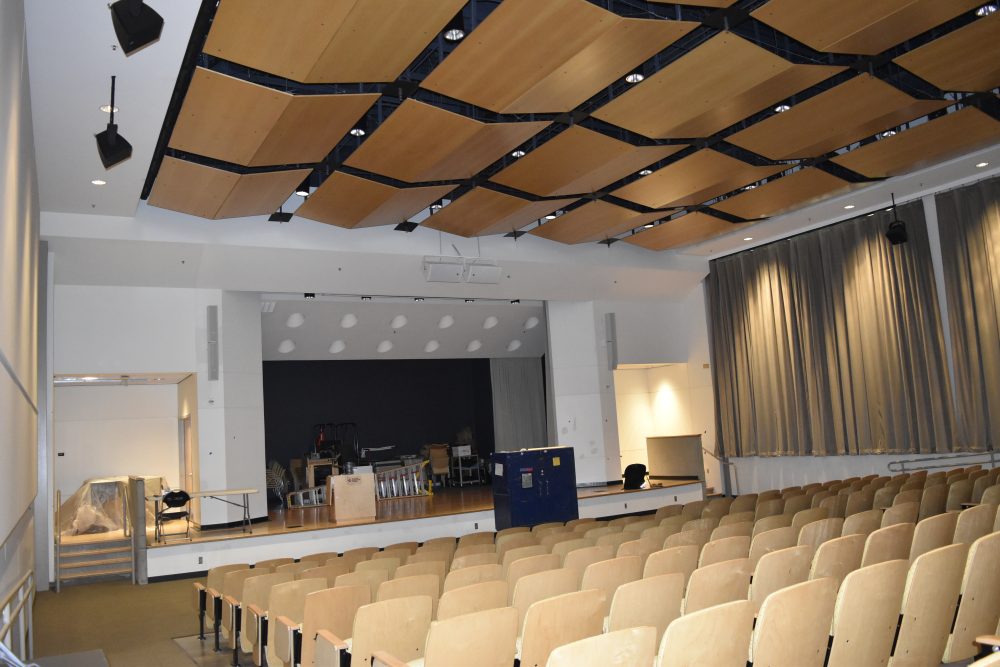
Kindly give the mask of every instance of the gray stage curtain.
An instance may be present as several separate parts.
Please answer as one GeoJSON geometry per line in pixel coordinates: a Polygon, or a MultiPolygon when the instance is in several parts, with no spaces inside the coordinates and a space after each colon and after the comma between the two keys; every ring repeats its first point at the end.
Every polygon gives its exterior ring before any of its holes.
{"type": "Polygon", "coordinates": [[[958,443],[972,450],[997,449],[1000,445],[1000,178],[941,194],[936,198],[955,367],[958,443]]]}
{"type": "Polygon", "coordinates": [[[729,456],[822,455],[951,451],[953,428],[948,374],[928,240],[921,202],[899,207],[899,217],[908,223],[909,243],[892,247],[883,235],[891,215],[884,212],[824,228],[714,261],[707,282],[719,445],[729,456]]]}
{"type": "Polygon", "coordinates": [[[542,361],[538,358],[506,358],[490,360],[490,369],[493,399],[493,414],[496,451],[509,451],[546,445],[546,416],[542,361]]]}

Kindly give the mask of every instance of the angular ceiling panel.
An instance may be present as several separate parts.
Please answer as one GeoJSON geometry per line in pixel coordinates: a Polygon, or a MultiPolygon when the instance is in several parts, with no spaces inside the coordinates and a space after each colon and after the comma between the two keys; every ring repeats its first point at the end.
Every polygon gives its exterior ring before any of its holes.
{"type": "Polygon", "coordinates": [[[296,211],[294,215],[345,228],[356,228],[398,224],[421,211],[450,192],[455,187],[448,185],[427,187],[397,188],[341,172],[334,172],[296,211]]]}
{"type": "Polygon", "coordinates": [[[990,145],[1000,140],[1000,123],[975,108],[966,108],[868,144],[833,159],[834,163],[872,178],[890,177],[918,169],[943,160],[990,145]]]}
{"type": "Polygon", "coordinates": [[[373,94],[321,95],[296,96],[197,67],[169,142],[171,148],[246,166],[259,166],[310,163],[322,161],[380,95],[373,94]]]}
{"type": "Polygon", "coordinates": [[[688,53],[592,114],[597,118],[652,138],[681,138],[709,136],[841,71],[842,67],[794,64],[730,33],[721,33],[688,53]]]}
{"type": "Polygon", "coordinates": [[[598,200],[579,207],[543,224],[529,232],[534,235],[567,244],[594,242],[609,238],[670,215],[671,211],[660,211],[652,213],[641,213],[612,204],[598,200]]]}
{"type": "Polygon", "coordinates": [[[485,188],[478,187],[452,202],[424,221],[423,226],[467,237],[506,233],[517,230],[571,203],[573,199],[530,201],[485,188]]]}
{"type": "Polygon", "coordinates": [[[235,0],[221,0],[204,48],[205,53],[304,83],[390,82],[395,80],[465,4],[465,0],[274,0],[250,2],[235,0]]]}
{"type": "Polygon", "coordinates": [[[617,190],[613,194],[624,199],[652,208],[695,205],[782,171],[782,165],[764,166],[755,166],[712,150],[704,149],[684,158],[617,190]]]}
{"type": "Polygon", "coordinates": [[[638,147],[578,126],[572,126],[492,177],[492,181],[541,196],[553,196],[591,193],[683,149],[684,145],[638,147]]]}
{"type": "Polygon", "coordinates": [[[947,106],[949,102],[942,100],[918,100],[892,86],[865,73],[796,105],[786,112],[772,116],[727,138],[730,143],[775,160],[816,157],[947,106]]]}
{"type": "Polygon", "coordinates": [[[983,4],[981,0],[834,0],[772,0],[752,13],[754,17],[816,50],[843,53],[875,55],[899,44],[983,4]]]}
{"type": "Polygon", "coordinates": [[[650,250],[659,251],[676,248],[696,243],[749,226],[754,223],[734,224],[704,213],[694,212],[673,220],[665,222],[651,229],[626,237],[624,241],[650,250]]]}
{"type": "Polygon", "coordinates": [[[693,22],[622,18],[584,0],[505,0],[420,84],[425,88],[502,113],[529,113],[564,112],[570,110],[698,26],[693,22]]]}
{"type": "Polygon", "coordinates": [[[303,169],[240,175],[235,173],[169,157],[165,157],[149,198],[150,205],[210,219],[226,218],[270,214],[286,201],[294,189],[311,171],[303,169]]]}
{"type": "Polygon", "coordinates": [[[770,216],[804,206],[851,187],[848,182],[815,168],[805,168],[779,179],[774,180],[714,204],[712,208],[739,217],[750,220],[770,216]]]}
{"type": "Polygon", "coordinates": [[[548,122],[483,123],[409,98],[345,161],[347,165],[407,182],[417,182],[469,178],[500,158],[547,126],[548,122]]]}
{"type": "Polygon", "coordinates": [[[943,90],[968,92],[992,90],[1000,85],[1000,11],[963,27],[938,39],[894,59],[896,63],[943,90]]]}

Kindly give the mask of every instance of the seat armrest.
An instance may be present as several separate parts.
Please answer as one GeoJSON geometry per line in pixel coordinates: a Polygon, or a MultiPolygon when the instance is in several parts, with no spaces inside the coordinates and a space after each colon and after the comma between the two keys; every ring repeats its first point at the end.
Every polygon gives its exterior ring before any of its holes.
{"type": "Polygon", "coordinates": [[[375,651],[372,656],[372,667],[407,667],[407,663],[384,651],[375,651]]]}
{"type": "Polygon", "coordinates": [[[234,608],[240,608],[240,601],[229,595],[225,595],[223,598],[224,602],[234,608]]]}
{"type": "Polygon", "coordinates": [[[996,635],[981,635],[976,637],[975,642],[981,646],[985,646],[1000,647],[1000,636],[996,635]]]}
{"type": "Polygon", "coordinates": [[[316,645],[314,662],[318,665],[340,665],[341,656],[342,652],[347,650],[347,643],[328,630],[319,630],[315,638],[316,645]]]}
{"type": "Polygon", "coordinates": [[[255,604],[249,604],[248,609],[250,614],[258,618],[267,618],[267,611],[255,604]]]}
{"type": "Polygon", "coordinates": [[[200,592],[206,590],[206,585],[200,582],[194,582],[193,585],[196,591],[200,592]]]}
{"type": "Polygon", "coordinates": [[[221,592],[213,588],[204,588],[206,593],[209,597],[216,598],[221,598],[222,596],[221,592]]]}

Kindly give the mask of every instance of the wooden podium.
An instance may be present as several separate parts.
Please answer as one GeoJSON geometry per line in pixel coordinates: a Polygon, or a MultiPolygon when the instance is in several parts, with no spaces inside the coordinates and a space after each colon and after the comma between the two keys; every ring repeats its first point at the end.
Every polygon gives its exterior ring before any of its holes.
{"type": "Polygon", "coordinates": [[[364,519],[372,519],[376,517],[375,476],[372,472],[355,474],[334,475],[327,478],[327,496],[332,499],[331,513],[334,521],[341,521],[364,519]]]}

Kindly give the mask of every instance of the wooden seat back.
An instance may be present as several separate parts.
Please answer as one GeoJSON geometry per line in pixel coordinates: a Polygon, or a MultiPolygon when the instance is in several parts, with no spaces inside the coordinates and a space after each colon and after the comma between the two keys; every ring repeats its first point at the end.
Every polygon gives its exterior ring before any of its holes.
{"type": "Polygon", "coordinates": [[[793,665],[797,667],[823,667],[837,593],[837,584],[833,579],[823,578],[792,585],[774,592],[765,599],[758,616],[751,643],[751,659],[755,667],[773,667],[793,665]]]}
{"type": "Polygon", "coordinates": [[[762,556],[770,552],[788,548],[797,545],[797,534],[789,524],[788,526],[778,528],[760,533],[756,535],[752,538],[749,555],[752,565],[756,566],[762,556]]]}
{"type": "Polygon", "coordinates": [[[1000,549],[1000,533],[991,533],[975,540],[969,550],[961,584],[959,603],[952,630],[946,645],[943,662],[956,662],[974,657],[979,650],[975,640],[977,636],[993,634],[1000,622],[1000,549]]]}
{"type": "Polygon", "coordinates": [[[384,570],[387,574],[387,578],[392,578],[396,570],[400,565],[402,561],[399,557],[382,557],[376,558],[375,554],[372,559],[360,562],[355,565],[354,572],[370,571],[375,570],[384,570]]]}
{"type": "Polygon", "coordinates": [[[946,647],[961,585],[965,561],[970,546],[963,543],[941,547],[919,555],[911,564],[904,589],[899,629],[890,665],[927,664],[940,664],[946,647]]]}
{"type": "Polygon", "coordinates": [[[541,572],[522,577],[515,586],[512,604],[518,611],[519,617],[519,627],[523,627],[523,621],[529,607],[538,601],[572,592],[577,591],[579,586],[579,577],[576,571],[563,568],[541,572]]]}
{"type": "MultiPolygon", "coordinates": [[[[224,585],[224,580],[226,575],[232,572],[243,571],[250,571],[249,564],[243,563],[238,563],[214,567],[208,570],[204,584],[205,590],[210,591],[209,596],[221,596],[225,594],[224,585]]],[[[211,621],[215,621],[215,606],[210,598],[206,602],[206,617],[211,621]]]]}
{"type": "Polygon", "coordinates": [[[457,547],[457,538],[452,536],[446,536],[442,537],[433,538],[423,541],[418,549],[418,553],[422,549],[443,547],[449,549],[452,553],[457,547]]]}
{"type": "Polygon", "coordinates": [[[710,536],[710,542],[730,537],[745,536],[749,539],[753,531],[753,525],[752,521],[744,521],[742,522],[734,522],[726,524],[721,524],[713,530],[710,536]]]}
{"type": "Polygon", "coordinates": [[[422,574],[401,578],[397,578],[383,582],[379,586],[376,593],[375,600],[380,601],[405,597],[420,596],[426,596],[430,598],[432,603],[432,615],[436,616],[437,605],[441,592],[441,578],[436,574],[422,574]]]}
{"type": "Polygon", "coordinates": [[[782,514],[784,505],[784,501],[780,497],[758,502],[755,512],[755,521],[768,517],[782,514]]]}
{"type": "Polygon", "coordinates": [[[948,487],[944,485],[935,485],[924,489],[919,502],[918,515],[918,521],[945,512],[946,504],[948,493],[948,487]]]}
{"type": "Polygon", "coordinates": [[[914,532],[909,558],[912,563],[921,555],[935,549],[952,543],[958,518],[958,513],[946,513],[933,516],[918,522],[914,532]]]}
{"type": "Polygon", "coordinates": [[[564,527],[564,522],[544,522],[544,523],[533,525],[535,526],[530,527],[530,532],[537,533],[545,530],[551,528],[560,527],[558,528],[564,527]]]}
{"type": "Polygon", "coordinates": [[[623,533],[634,533],[638,534],[648,528],[659,526],[659,521],[651,518],[646,518],[641,521],[636,521],[626,524],[623,529],[623,533]]]}
{"type": "Polygon", "coordinates": [[[335,587],[347,586],[366,585],[369,587],[372,599],[374,599],[379,586],[389,578],[388,571],[384,569],[377,569],[373,570],[362,570],[340,575],[335,580],[335,587]]]}
{"type": "Polygon", "coordinates": [[[637,515],[630,515],[626,516],[618,517],[608,521],[608,526],[619,527],[623,529],[627,525],[645,520],[643,516],[637,515]]]}
{"type": "Polygon", "coordinates": [[[829,518],[829,512],[828,508],[818,507],[809,509],[803,510],[793,515],[791,526],[796,534],[807,524],[829,518]]]}
{"type": "Polygon", "coordinates": [[[749,494],[744,494],[736,497],[733,501],[729,508],[729,515],[732,515],[745,512],[752,512],[755,510],[757,501],[757,494],[753,493],[749,494]]]}
{"type": "Polygon", "coordinates": [[[711,529],[697,529],[679,532],[668,536],[664,543],[664,548],[668,548],[677,546],[692,545],[697,546],[700,550],[709,540],[711,533],[711,529]]]}
{"type": "Polygon", "coordinates": [[[861,566],[866,539],[865,535],[855,534],[829,540],[820,545],[814,556],[808,579],[814,579],[829,577],[837,582],[838,588],[848,574],[861,566]]]}
{"type": "Polygon", "coordinates": [[[656,653],[657,645],[656,628],[644,626],[619,630],[578,640],[553,649],[546,664],[549,667],[632,667],[636,665],[651,665],[656,653]]]}
{"type": "MultiPolygon", "coordinates": [[[[349,571],[353,571],[357,563],[370,559],[373,554],[378,552],[378,549],[374,547],[363,547],[349,550],[342,553],[340,557],[335,560],[348,564],[349,571]]],[[[331,563],[328,559],[327,564],[331,563]]]]}
{"type": "Polygon", "coordinates": [[[887,484],[875,491],[873,499],[873,509],[885,509],[892,506],[894,498],[899,492],[899,487],[897,486],[887,484]]]}
{"type": "Polygon", "coordinates": [[[845,513],[845,517],[849,517],[853,515],[873,509],[874,499],[874,491],[861,489],[850,493],[846,502],[845,513]]]}
{"type": "Polygon", "coordinates": [[[732,513],[732,512],[721,517],[719,527],[731,524],[749,522],[752,526],[755,512],[751,510],[732,513]]]}
{"type": "Polygon", "coordinates": [[[563,560],[569,552],[577,549],[586,548],[594,545],[594,540],[586,538],[576,538],[578,539],[560,542],[552,546],[551,553],[558,555],[563,560]]]}
{"type": "Polygon", "coordinates": [[[405,563],[408,557],[414,553],[417,547],[415,542],[402,543],[388,547],[374,553],[370,556],[369,560],[388,559],[398,559],[400,564],[405,563]]]}
{"type": "Polygon", "coordinates": [[[703,508],[701,516],[704,518],[710,517],[719,518],[728,514],[735,498],[717,497],[709,500],[707,505],[703,508]]]}
{"type": "Polygon", "coordinates": [[[897,624],[908,567],[908,560],[895,559],[858,569],[846,575],[838,595],[834,613],[831,650],[827,667],[854,667],[858,665],[870,665],[874,667],[884,667],[888,662],[897,624]]]}
{"type": "Polygon", "coordinates": [[[801,493],[785,498],[785,500],[782,513],[792,515],[794,518],[794,515],[801,511],[809,509],[811,506],[811,496],[804,493],[801,493]]]}
{"type": "Polygon", "coordinates": [[[507,606],[509,602],[508,595],[508,583],[502,580],[486,581],[450,590],[441,595],[437,610],[437,619],[443,620],[459,615],[507,606]]]}
{"type": "Polygon", "coordinates": [[[682,526],[690,519],[682,515],[668,517],[660,520],[659,527],[668,529],[668,534],[672,534],[680,531],[682,526]]]}
{"type": "Polygon", "coordinates": [[[881,527],[883,512],[881,509],[871,509],[849,515],[845,520],[842,530],[842,535],[860,534],[866,536],[873,532],[881,527]]]}
{"type": "Polygon", "coordinates": [[[582,590],[540,600],[529,607],[524,616],[520,660],[521,667],[545,667],[550,654],[554,648],[588,637],[602,634],[605,604],[604,593],[598,590],[582,590]]]}
{"type": "Polygon", "coordinates": [[[727,602],[748,598],[750,580],[753,570],[749,558],[740,558],[698,568],[692,573],[689,580],[683,605],[683,613],[689,613],[727,602]]]}
{"type": "Polygon", "coordinates": [[[406,558],[402,565],[409,565],[420,564],[430,562],[440,562],[445,564],[447,570],[450,566],[453,556],[453,550],[445,546],[435,546],[429,549],[422,547],[418,548],[418,551],[406,558]]]}
{"type": "Polygon", "coordinates": [[[580,590],[596,589],[602,591],[605,595],[605,608],[601,617],[608,615],[614,594],[620,585],[641,579],[643,563],[641,558],[637,556],[626,556],[613,558],[592,563],[585,568],[581,579],[580,590]]]}
{"type": "Polygon", "coordinates": [[[862,559],[862,568],[889,560],[904,559],[908,561],[915,527],[914,523],[899,523],[876,530],[867,537],[862,559]]]}
{"type": "Polygon", "coordinates": [[[445,561],[430,560],[421,562],[411,563],[399,566],[396,570],[393,579],[399,579],[421,575],[434,575],[438,577],[438,580],[442,585],[447,572],[445,561]]]}
{"type": "Polygon", "coordinates": [[[505,528],[496,532],[494,542],[499,545],[508,535],[523,533],[530,533],[530,527],[520,526],[513,527],[505,528]]]}
{"type": "Polygon", "coordinates": [[[326,579],[322,577],[301,579],[273,586],[268,600],[267,659],[267,667],[289,667],[294,660],[292,639],[287,630],[288,626],[278,622],[278,618],[296,625],[303,622],[305,602],[308,594],[328,588],[326,579]]]}
{"type": "Polygon", "coordinates": [[[981,504],[963,510],[959,513],[953,538],[953,543],[963,542],[970,545],[980,538],[991,532],[997,513],[997,506],[981,504]]]}
{"type": "Polygon", "coordinates": [[[584,538],[591,540],[595,543],[598,538],[623,532],[624,526],[619,524],[620,525],[605,525],[593,527],[582,534],[584,538]]]}
{"type": "Polygon", "coordinates": [[[485,581],[500,580],[504,580],[502,568],[498,563],[488,563],[486,564],[466,567],[449,572],[444,581],[443,586],[443,592],[485,581]]]}
{"type": "Polygon", "coordinates": [[[681,526],[681,531],[702,530],[707,529],[710,531],[717,527],[720,520],[716,517],[703,518],[693,519],[688,521],[681,526]]]}
{"type": "Polygon", "coordinates": [[[701,500],[684,504],[681,512],[681,516],[687,517],[688,520],[700,518],[702,513],[708,502],[707,500],[701,500]]]}
{"type": "Polygon", "coordinates": [[[537,544],[528,546],[511,549],[506,551],[502,557],[501,561],[502,571],[506,574],[512,562],[520,559],[538,555],[549,554],[551,550],[546,546],[537,544]]]}
{"type": "Polygon", "coordinates": [[[685,545],[684,546],[667,548],[653,553],[647,558],[643,571],[643,579],[661,575],[676,573],[682,574],[684,578],[684,585],[685,591],[691,574],[697,567],[700,551],[695,545],[685,545]]]}
{"type": "Polygon", "coordinates": [[[522,577],[540,572],[557,569],[562,566],[559,556],[555,554],[547,553],[517,560],[512,563],[506,573],[506,580],[508,592],[507,599],[508,603],[512,603],[514,589],[517,583],[522,577]]]}
{"type": "Polygon", "coordinates": [[[356,667],[371,667],[372,655],[375,651],[384,651],[406,662],[423,656],[425,640],[432,618],[432,599],[427,596],[411,596],[379,601],[360,607],[356,613],[351,640],[351,666],[356,667]]]}
{"type": "Polygon", "coordinates": [[[710,665],[714,667],[746,667],[754,618],[749,600],[741,600],[712,607],[676,618],[667,628],[660,643],[656,663],[658,667],[693,667],[699,665],[710,665]]]}
{"type": "Polygon", "coordinates": [[[913,502],[920,503],[924,489],[918,488],[911,488],[913,489],[901,490],[893,499],[893,506],[909,502],[913,502]]]}
{"type": "Polygon", "coordinates": [[[606,545],[594,546],[575,550],[568,553],[562,563],[563,568],[576,571],[578,575],[578,581],[582,576],[584,571],[590,564],[614,558],[615,550],[611,547],[606,545]]]}
{"type": "Polygon", "coordinates": [[[654,519],[659,520],[673,516],[677,516],[681,514],[682,510],[682,506],[678,504],[659,507],[654,514],[654,519]]]}
{"type": "Polygon", "coordinates": [[[622,531],[623,532],[601,536],[596,540],[595,545],[600,546],[610,546],[615,551],[617,551],[618,547],[625,542],[633,540],[637,537],[639,533],[622,531]]]}
{"type": "Polygon", "coordinates": [[[699,560],[699,567],[730,560],[748,557],[751,539],[749,536],[742,535],[710,541],[702,548],[699,560]]]}
{"type": "Polygon", "coordinates": [[[962,504],[970,502],[971,498],[973,484],[969,479],[964,479],[950,484],[948,488],[945,510],[951,512],[956,512],[962,510],[962,504]]]}
{"type": "Polygon", "coordinates": [[[801,545],[770,552],[763,555],[755,566],[749,592],[749,599],[752,603],[754,615],[758,614],[767,596],[776,591],[807,580],[813,555],[812,547],[808,545],[801,545]]]}
{"type": "Polygon", "coordinates": [[[320,630],[327,630],[342,638],[350,637],[353,631],[354,619],[359,608],[372,602],[371,589],[366,585],[359,586],[343,586],[325,589],[308,594],[305,599],[302,618],[302,667],[315,667],[315,637],[320,630]]]}
{"type": "Polygon", "coordinates": [[[815,508],[820,507],[821,503],[826,499],[835,495],[835,493],[827,489],[814,493],[811,497],[810,507],[815,508]]]}
{"type": "Polygon", "coordinates": [[[803,526],[798,535],[797,544],[808,544],[812,546],[815,551],[823,542],[833,539],[841,535],[844,522],[844,518],[836,518],[830,518],[812,522],[803,526]]]}
{"type": "Polygon", "coordinates": [[[671,622],[680,616],[685,584],[684,574],[674,573],[645,578],[620,585],[614,593],[608,617],[608,632],[632,627],[652,626],[657,629],[657,642],[661,639],[664,632],[671,622]]]}
{"type": "Polygon", "coordinates": [[[248,612],[251,605],[252,605],[266,612],[271,588],[277,585],[293,581],[293,574],[289,572],[279,573],[275,572],[267,574],[250,577],[244,580],[240,602],[243,610],[240,640],[241,649],[247,653],[254,653],[258,643],[258,629],[256,616],[248,612]]]}
{"type": "Polygon", "coordinates": [[[481,545],[486,544],[495,545],[495,534],[491,532],[475,532],[460,536],[458,542],[458,547],[481,545]]]}
{"type": "Polygon", "coordinates": [[[540,537],[539,544],[548,547],[550,551],[555,544],[580,538],[578,534],[570,529],[560,532],[555,532],[547,533],[540,537]]]}
{"type": "Polygon", "coordinates": [[[761,519],[754,522],[752,538],[762,533],[779,528],[791,526],[794,517],[790,515],[779,514],[761,519]]]}
{"type": "Polygon", "coordinates": [[[517,632],[517,613],[512,607],[499,607],[453,617],[432,622],[427,634],[423,662],[424,667],[450,667],[454,665],[475,665],[479,667],[509,667],[514,663],[517,632]]]}
{"type": "Polygon", "coordinates": [[[916,524],[919,513],[919,503],[915,502],[907,502],[885,509],[882,517],[881,528],[900,523],[909,523],[916,524]]]}
{"type": "Polygon", "coordinates": [[[325,578],[328,582],[328,587],[333,587],[339,575],[349,573],[348,563],[338,563],[338,559],[331,559],[326,562],[330,564],[313,567],[304,570],[299,574],[299,578],[313,578],[320,577],[325,578]]]}
{"type": "Polygon", "coordinates": [[[496,545],[496,550],[502,564],[504,555],[510,550],[522,547],[538,545],[538,537],[528,532],[517,533],[502,535],[498,535],[496,545]]]}
{"type": "Polygon", "coordinates": [[[464,568],[490,564],[499,564],[499,556],[491,546],[489,551],[480,553],[456,556],[451,565],[451,570],[456,570],[464,568]]]}
{"type": "Polygon", "coordinates": [[[646,560],[651,553],[660,550],[661,546],[657,541],[642,538],[621,544],[616,552],[616,557],[631,556],[639,556],[644,566],[646,560]]]}
{"type": "Polygon", "coordinates": [[[276,558],[274,559],[268,559],[254,563],[254,568],[266,569],[273,572],[277,567],[294,562],[292,558],[276,558]]]}
{"type": "Polygon", "coordinates": [[[588,524],[593,523],[597,521],[594,517],[585,517],[571,520],[566,522],[566,527],[575,530],[579,526],[588,524]]]}
{"type": "Polygon", "coordinates": [[[234,648],[234,636],[232,632],[234,617],[233,600],[238,604],[242,597],[246,579],[270,573],[267,568],[254,568],[250,569],[233,570],[224,574],[220,593],[223,595],[222,613],[220,621],[223,636],[228,639],[227,647],[234,648]]]}
{"type": "Polygon", "coordinates": [[[319,563],[310,561],[301,561],[297,562],[289,563],[278,566],[273,570],[276,572],[288,572],[292,574],[294,578],[300,576],[303,571],[313,568],[319,565],[319,563]]]}
{"type": "Polygon", "coordinates": [[[983,471],[987,474],[980,476],[974,480],[972,493],[970,502],[977,503],[981,503],[983,495],[986,489],[995,484],[994,480],[990,475],[988,471],[983,471]]]}

